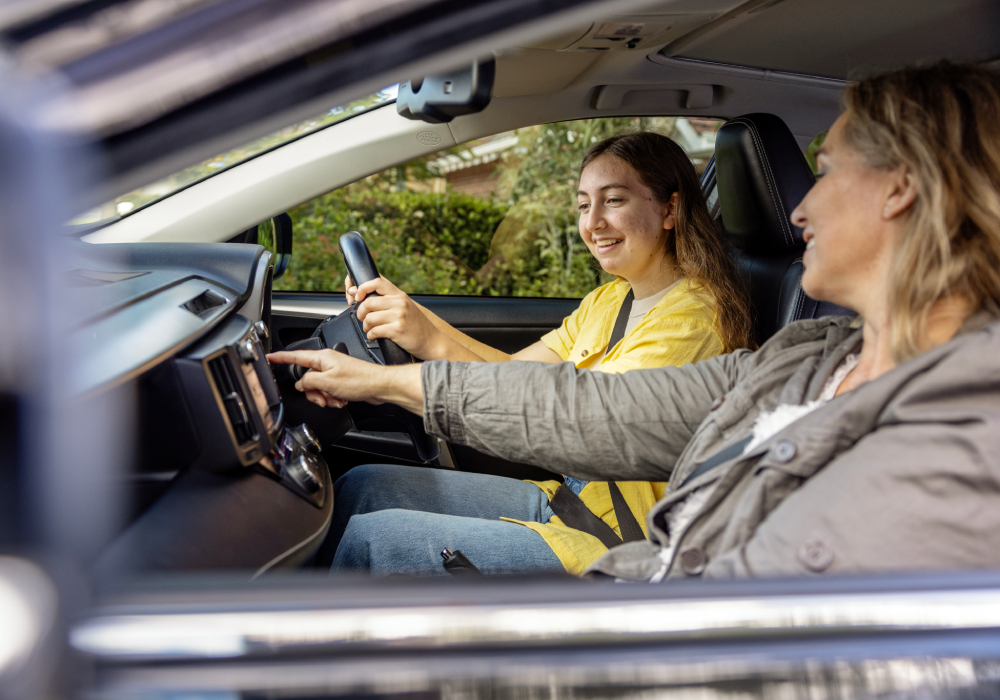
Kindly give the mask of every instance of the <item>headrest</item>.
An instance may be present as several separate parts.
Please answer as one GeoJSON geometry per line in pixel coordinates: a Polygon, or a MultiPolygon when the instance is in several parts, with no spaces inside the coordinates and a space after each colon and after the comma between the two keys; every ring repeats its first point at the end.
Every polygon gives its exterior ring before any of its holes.
{"type": "Polygon", "coordinates": [[[788,217],[816,181],[790,130],[780,118],[772,114],[756,113],[734,118],[723,125],[717,135],[715,155],[718,193],[722,219],[727,234],[735,245],[749,251],[778,254],[803,245],[801,229],[792,225],[788,217]]]}

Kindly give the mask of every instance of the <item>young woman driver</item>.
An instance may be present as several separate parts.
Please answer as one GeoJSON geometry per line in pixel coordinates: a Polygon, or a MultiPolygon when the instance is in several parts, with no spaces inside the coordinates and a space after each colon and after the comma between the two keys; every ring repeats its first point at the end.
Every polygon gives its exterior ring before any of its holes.
{"type": "MultiPolygon", "coordinates": [[[[553,363],[571,361],[579,368],[615,373],[636,369],[686,364],[752,345],[749,307],[726,247],[707,210],[695,169],[681,148],[670,139],[650,132],[612,137],[593,146],[582,160],[578,196],[580,236],[604,270],[619,278],[591,292],[557,330],[511,356],[464,335],[415,302],[384,278],[353,288],[347,279],[349,301],[359,300],[358,316],[370,338],[390,338],[419,359],[482,362],[523,360],[553,363]],[[623,337],[610,348],[608,343],[623,303],[632,303],[623,337]]],[[[549,506],[560,482],[523,482],[499,476],[385,465],[368,465],[352,470],[337,482],[334,518],[325,552],[340,545],[333,566],[371,568],[377,574],[379,541],[389,532],[413,535],[413,557],[405,570],[414,574],[442,573],[441,546],[459,549],[487,573],[564,570],[577,575],[608,550],[598,537],[567,525],[549,506]]],[[[665,492],[665,482],[587,482],[568,478],[566,485],[588,509],[621,536],[612,495],[615,486],[638,524],[665,492]]]]}

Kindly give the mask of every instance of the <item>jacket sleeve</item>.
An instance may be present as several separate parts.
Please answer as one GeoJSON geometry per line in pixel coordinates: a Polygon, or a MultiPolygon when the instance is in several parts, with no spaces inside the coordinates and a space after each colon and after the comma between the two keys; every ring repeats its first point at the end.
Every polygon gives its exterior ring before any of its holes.
{"type": "Polygon", "coordinates": [[[691,365],[632,371],[620,375],[578,370],[570,363],[553,364],[522,362],[497,364],[429,362],[422,367],[425,427],[429,432],[498,457],[537,465],[581,479],[667,481],[676,461],[711,408],[713,401],[731,388],[749,365],[750,352],[739,351],[691,365]]]}

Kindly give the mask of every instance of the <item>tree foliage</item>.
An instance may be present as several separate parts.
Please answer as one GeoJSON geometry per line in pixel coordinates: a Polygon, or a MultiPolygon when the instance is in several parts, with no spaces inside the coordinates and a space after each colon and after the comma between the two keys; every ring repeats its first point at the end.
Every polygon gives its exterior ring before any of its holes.
{"type": "Polygon", "coordinates": [[[621,132],[652,129],[670,136],[675,120],[660,118],[613,118],[555,123],[519,129],[515,146],[502,153],[495,170],[492,197],[481,198],[453,191],[435,192],[442,182],[433,166],[447,152],[473,163],[477,141],[407,163],[320,197],[290,211],[296,243],[287,274],[276,282],[276,288],[315,291],[342,290],[346,272],[337,248],[337,237],[352,229],[364,235],[381,273],[409,293],[566,297],[580,297],[611,278],[601,270],[578,236],[576,196],[580,162],[588,147],[602,139],[621,132]]]}

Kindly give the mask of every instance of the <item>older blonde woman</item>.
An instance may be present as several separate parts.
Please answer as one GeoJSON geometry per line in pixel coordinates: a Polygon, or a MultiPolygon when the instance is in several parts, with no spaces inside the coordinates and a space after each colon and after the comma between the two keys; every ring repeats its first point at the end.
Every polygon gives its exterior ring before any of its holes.
{"type": "Polygon", "coordinates": [[[617,546],[590,568],[625,579],[650,580],[689,576],[728,577],[1000,565],[1000,118],[1000,76],[981,67],[944,65],[904,70],[859,81],[846,90],[846,112],[836,121],[818,157],[820,179],[791,216],[807,240],[803,289],[812,296],[857,310],[858,318],[830,318],[791,324],[755,352],[739,351],[690,365],[612,375],[574,372],[568,367],[427,363],[420,367],[377,368],[326,354],[279,357],[316,368],[302,386],[319,403],[376,398],[422,411],[430,431],[517,460],[542,459],[548,467],[583,479],[668,479],[671,487],[648,517],[649,540],[617,546]]]}

